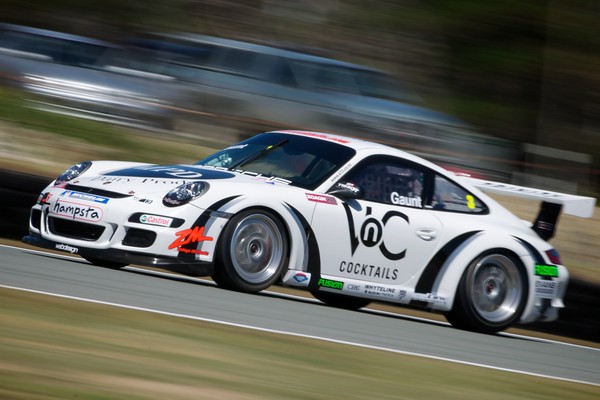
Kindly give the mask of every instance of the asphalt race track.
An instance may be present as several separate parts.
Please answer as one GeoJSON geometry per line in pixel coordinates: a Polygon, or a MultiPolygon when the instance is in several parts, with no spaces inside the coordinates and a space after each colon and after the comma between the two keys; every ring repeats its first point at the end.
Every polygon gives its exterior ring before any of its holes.
{"type": "Polygon", "coordinates": [[[171,314],[204,320],[346,343],[383,349],[400,353],[417,355],[511,371],[585,383],[600,386],[600,349],[586,347],[511,335],[485,335],[457,330],[434,321],[425,321],[402,316],[364,311],[354,312],[330,308],[310,299],[297,298],[268,292],[256,296],[224,290],[202,280],[181,280],[149,275],[137,269],[113,270],[93,266],[78,258],[0,245],[0,287],[19,288],[171,314]]]}

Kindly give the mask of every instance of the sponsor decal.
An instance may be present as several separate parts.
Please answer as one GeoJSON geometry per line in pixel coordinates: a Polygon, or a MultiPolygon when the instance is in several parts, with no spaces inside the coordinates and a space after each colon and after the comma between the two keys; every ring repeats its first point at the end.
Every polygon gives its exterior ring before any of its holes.
{"type": "Polygon", "coordinates": [[[52,196],[52,194],[48,192],[44,193],[41,193],[39,197],[38,198],[37,203],[43,205],[49,203],[49,201],[52,196]]]}
{"type": "Polygon", "coordinates": [[[75,220],[80,220],[90,222],[97,222],[101,220],[103,216],[103,212],[101,208],[86,204],[82,204],[63,200],[57,200],[51,208],[49,213],[56,215],[66,217],[75,220]]]}
{"type": "Polygon", "coordinates": [[[419,197],[412,197],[402,196],[400,195],[396,192],[392,192],[391,195],[391,201],[393,204],[418,208],[422,208],[422,199],[419,197]]]}
{"type": "Polygon", "coordinates": [[[133,200],[136,201],[147,204],[152,204],[154,200],[142,198],[134,195],[133,200]]]}
{"type": "Polygon", "coordinates": [[[75,192],[77,191],[64,190],[59,196],[63,197],[67,197],[75,199],[98,203],[103,204],[107,204],[110,199],[106,197],[85,193],[75,192]]]}
{"type": "Polygon", "coordinates": [[[354,165],[352,163],[348,163],[339,169],[330,179],[331,182],[335,182],[336,181],[346,172],[354,165]]]}
{"type": "Polygon", "coordinates": [[[353,291],[361,291],[362,289],[361,285],[353,284],[347,284],[346,286],[346,290],[353,291]]]}
{"type": "Polygon", "coordinates": [[[320,194],[306,193],[305,193],[308,200],[310,201],[322,203],[335,205],[337,202],[335,198],[330,196],[320,194]]]}
{"type": "Polygon", "coordinates": [[[311,276],[310,272],[306,272],[295,270],[288,270],[281,279],[281,283],[284,285],[289,285],[297,287],[308,287],[310,282],[311,276]]]}
{"type": "Polygon", "coordinates": [[[396,290],[395,288],[377,285],[365,285],[365,288],[364,293],[366,294],[384,297],[393,298],[396,296],[396,290]]]}
{"type": "Polygon", "coordinates": [[[126,183],[133,182],[133,179],[124,177],[116,177],[102,176],[98,176],[100,177],[95,177],[91,179],[91,181],[100,182],[104,183],[102,184],[107,184],[113,182],[121,182],[126,183]]]}
{"type": "Polygon", "coordinates": [[[77,247],[73,247],[69,245],[65,244],[56,244],[55,247],[56,250],[59,250],[69,252],[72,254],[74,254],[78,253],[78,249],[77,247]]]}
{"type": "Polygon", "coordinates": [[[206,241],[213,241],[213,237],[204,236],[204,226],[200,227],[196,226],[194,228],[182,230],[175,233],[177,237],[168,247],[169,250],[176,249],[181,252],[188,253],[198,254],[203,255],[208,255],[208,252],[195,249],[191,249],[183,247],[184,246],[191,243],[200,243],[206,241]]]}
{"type": "Polygon", "coordinates": [[[345,202],[343,204],[348,219],[351,245],[351,254],[354,255],[360,243],[369,248],[377,246],[382,254],[389,260],[397,261],[405,257],[406,253],[406,249],[396,253],[391,252],[386,245],[383,235],[385,227],[390,220],[395,219],[405,220],[408,225],[409,221],[408,216],[396,210],[388,211],[381,220],[370,216],[372,212],[372,207],[366,207],[366,218],[362,224],[358,236],[355,231],[355,225],[353,216],[349,206],[345,202]]]}
{"type": "Polygon", "coordinates": [[[398,295],[398,299],[400,300],[404,299],[407,295],[407,291],[405,290],[399,290],[398,295]]]}
{"type": "Polygon", "coordinates": [[[212,170],[207,170],[199,167],[175,165],[176,166],[143,166],[124,169],[104,174],[106,176],[133,177],[151,178],[182,179],[224,179],[231,178],[235,175],[227,172],[212,170]]]}
{"type": "Polygon", "coordinates": [[[136,177],[104,176],[101,176],[90,179],[96,182],[100,182],[104,185],[112,183],[132,183],[155,184],[181,185],[190,181],[183,179],[181,180],[177,179],[160,179],[154,178],[136,177]]]}
{"type": "Polygon", "coordinates": [[[168,217],[164,217],[153,215],[146,214],[142,214],[139,219],[139,222],[143,224],[156,225],[160,226],[169,227],[173,221],[173,219],[168,217]]]}
{"type": "Polygon", "coordinates": [[[421,293],[414,293],[412,297],[413,302],[414,301],[418,301],[435,304],[446,304],[447,302],[447,298],[436,294],[430,293],[425,294],[421,293]]]}
{"type": "Polygon", "coordinates": [[[178,201],[180,200],[173,199],[166,197],[164,198],[163,199],[163,204],[168,206],[170,204],[174,206],[177,206],[183,204],[183,201],[178,201]]]}
{"type": "Polygon", "coordinates": [[[286,185],[288,185],[292,183],[291,181],[286,179],[272,176],[266,176],[249,171],[240,171],[236,170],[235,172],[239,172],[245,175],[256,177],[255,178],[256,181],[263,182],[269,184],[273,184],[278,183],[286,185]]]}
{"type": "Polygon", "coordinates": [[[538,221],[537,223],[537,227],[542,230],[552,231],[554,228],[554,224],[547,222],[542,221],[538,221]]]}
{"type": "MultiPolygon", "coordinates": [[[[265,175],[251,171],[249,171],[238,169],[236,169],[231,172],[241,173],[240,174],[254,177],[255,180],[269,184],[273,184],[278,183],[288,185],[292,183],[292,181],[282,178],[269,175],[265,175]]],[[[202,167],[207,170],[231,171],[226,167],[203,165],[202,167]]]]}
{"type": "Polygon", "coordinates": [[[302,272],[299,272],[295,274],[293,278],[296,282],[300,283],[304,282],[308,280],[308,278],[306,274],[302,272]]]}
{"type": "Polygon", "coordinates": [[[189,182],[189,179],[188,181],[184,180],[168,180],[164,179],[148,178],[144,178],[139,181],[140,183],[145,184],[167,184],[176,186],[185,184],[189,182]]]}
{"type": "Polygon", "coordinates": [[[535,280],[535,293],[537,297],[543,298],[552,299],[556,297],[556,292],[558,287],[558,283],[554,281],[550,280],[535,280]]]}
{"type": "Polygon", "coordinates": [[[534,271],[535,275],[547,277],[558,277],[558,267],[553,265],[547,265],[537,264],[535,265],[535,269],[534,271]]]}
{"type": "Polygon", "coordinates": [[[253,177],[258,181],[268,183],[279,183],[283,184],[288,185],[293,182],[289,180],[269,175],[265,175],[251,171],[247,171],[238,169],[232,171],[242,174],[253,177]]]}
{"type": "Polygon", "coordinates": [[[398,268],[390,268],[361,263],[357,263],[348,261],[341,261],[339,268],[340,272],[344,272],[355,275],[372,277],[384,279],[389,280],[393,280],[397,279],[398,275],[398,268]]]}
{"type": "Polygon", "coordinates": [[[344,286],[344,282],[336,281],[328,279],[320,278],[317,283],[318,287],[328,288],[338,290],[342,290],[344,286]]]}
{"type": "Polygon", "coordinates": [[[340,182],[335,185],[336,188],[338,188],[352,191],[354,193],[358,193],[360,190],[357,186],[350,182],[340,182]]]}

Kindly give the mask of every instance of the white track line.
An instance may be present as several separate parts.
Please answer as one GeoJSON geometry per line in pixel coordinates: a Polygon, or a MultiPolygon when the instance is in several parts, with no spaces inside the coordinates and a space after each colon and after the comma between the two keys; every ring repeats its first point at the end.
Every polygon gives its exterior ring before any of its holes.
{"type": "Polygon", "coordinates": [[[600,387],[600,384],[596,383],[549,375],[535,373],[514,369],[504,368],[478,363],[469,362],[461,360],[424,354],[413,352],[387,348],[340,340],[286,331],[276,330],[212,319],[145,308],[116,303],[102,301],[79,297],[10,286],[0,284],[1,288],[17,290],[68,299],[134,310],[148,312],[163,315],[200,321],[264,332],[311,339],[369,349],[389,352],[399,354],[455,363],[459,364],[515,373],[532,376],[600,387]]]}
{"type": "MultiPolygon", "coordinates": [[[[205,279],[166,272],[157,271],[149,269],[131,266],[127,266],[122,269],[140,273],[159,276],[182,281],[186,281],[200,283],[208,285],[217,285],[211,280],[205,279]]],[[[507,337],[523,339],[551,344],[557,344],[595,351],[600,351],[600,348],[593,347],[571,343],[556,340],[518,334],[503,332],[498,333],[498,335],[507,337]]],[[[367,308],[360,309],[370,313],[394,317],[401,317],[405,319],[439,325],[449,326],[449,323],[435,320],[398,313],[367,308]]],[[[34,254],[49,255],[66,260],[88,262],[80,257],[31,249],[8,245],[0,244],[0,247],[15,249],[34,254]]],[[[260,293],[262,293],[277,297],[316,303],[321,303],[320,301],[312,298],[265,290],[260,293]]]]}

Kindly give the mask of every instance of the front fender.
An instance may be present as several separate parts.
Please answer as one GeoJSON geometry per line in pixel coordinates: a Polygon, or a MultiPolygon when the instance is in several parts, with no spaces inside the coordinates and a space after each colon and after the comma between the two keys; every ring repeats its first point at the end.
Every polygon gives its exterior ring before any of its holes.
{"type": "MultiPolygon", "coordinates": [[[[249,208],[265,209],[275,214],[279,217],[286,227],[289,241],[289,254],[288,269],[304,271],[308,270],[308,239],[306,229],[307,222],[310,218],[314,209],[314,205],[310,204],[300,208],[295,207],[286,202],[281,199],[277,201],[264,201],[248,198],[240,198],[225,205],[218,210],[212,210],[227,214],[231,216],[249,208]]],[[[221,235],[227,221],[222,221],[219,225],[220,230],[218,236],[215,241],[215,248],[217,242],[221,239],[221,235]]]]}

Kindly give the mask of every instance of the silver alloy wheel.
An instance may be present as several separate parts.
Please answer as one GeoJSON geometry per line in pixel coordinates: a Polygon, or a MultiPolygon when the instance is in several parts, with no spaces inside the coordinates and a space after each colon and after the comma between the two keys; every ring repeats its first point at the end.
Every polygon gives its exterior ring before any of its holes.
{"type": "Polygon", "coordinates": [[[475,266],[466,287],[469,292],[473,307],[478,315],[491,323],[500,323],[512,318],[517,311],[524,295],[523,290],[523,279],[518,267],[509,257],[499,254],[492,254],[482,257],[475,266]]]}
{"type": "Polygon", "coordinates": [[[240,278],[249,283],[258,284],[268,280],[278,272],[284,257],[284,238],[277,225],[268,215],[256,213],[247,216],[238,222],[233,233],[229,247],[232,265],[240,278]]]}

